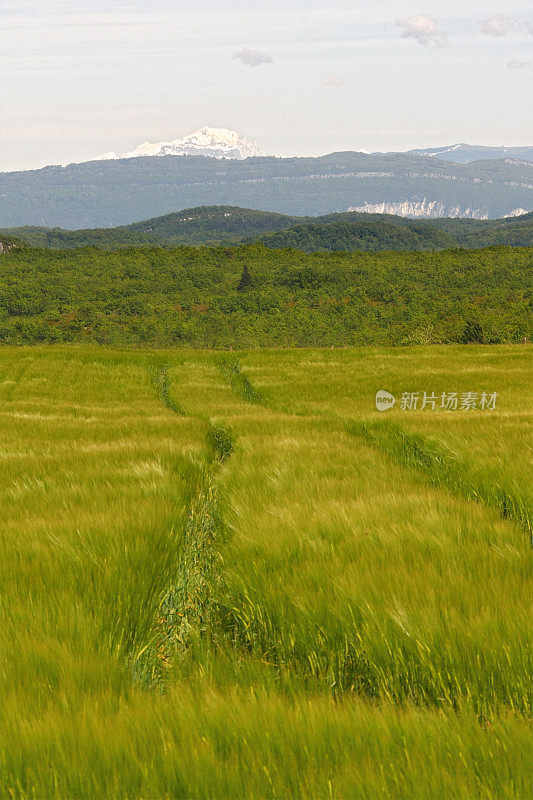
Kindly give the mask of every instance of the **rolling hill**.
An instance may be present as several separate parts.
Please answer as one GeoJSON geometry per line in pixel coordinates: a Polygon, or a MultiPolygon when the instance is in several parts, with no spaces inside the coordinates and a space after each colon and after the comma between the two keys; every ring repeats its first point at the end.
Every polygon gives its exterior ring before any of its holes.
{"type": "Polygon", "coordinates": [[[533,214],[498,220],[467,220],[461,219],[413,220],[396,216],[352,212],[305,218],[227,206],[205,206],[186,210],[126,226],[72,231],[58,228],[23,227],[4,231],[4,238],[13,236],[31,246],[55,249],[67,249],[90,246],[105,249],[150,245],[164,246],[259,242],[270,248],[290,248],[311,252],[325,251],[438,250],[457,247],[476,248],[494,245],[533,246],[533,214]]]}
{"type": "Polygon", "coordinates": [[[355,250],[373,251],[388,250],[439,250],[459,247],[471,249],[496,245],[533,246],[533,214],[529,213],[518,217],[495,220],[469,220],[453,218],[429,220],[412,220],[396,216],[352,213],[330,215],[303,222],[286,229],[261,236],[257,240],[269,247],[276,248],[292,248],[309,252],[355,250]]]}
{"type": "Polygon", "coordinates": [[[460,245],[467,248],[494,245],[531,246],[533,242],[533,213],[530,212],[517,217],[486,221],[482,221],[463,219],[440,219],[431,221],[433,225],[443,231],[452,234],[460,245]]]}
{"type": "Polygon", "coordinates": [[[93,246],[109,249],[150,244],[171,245],[217,243],[253,237],[288,228],[302,220],[298,217],[227,206],[204,206],[188,209],[124,226],[119,227],[73,230],[32,226],[26,226],[6,231],[10,235],[14,234],[29,245],[57,249],[67,249],[86,246],[93,246]]]}

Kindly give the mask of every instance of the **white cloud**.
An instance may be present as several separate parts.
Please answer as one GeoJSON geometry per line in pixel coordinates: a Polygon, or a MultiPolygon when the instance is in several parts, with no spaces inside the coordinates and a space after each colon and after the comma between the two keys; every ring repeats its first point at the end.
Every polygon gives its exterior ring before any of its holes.
{"type": "Polygon", "coordinates": [[[513,24],[510,17],[500,13],[499,14],[495,14],[488,18],[478,23],[478,26],[483,34],[498,37],[506,36],[513,24]]]}
{"type": "Polygon", "coordinates": [[[273,58],[269,53],[262,51],[254,50],[244,47],[235,54],[234,58],[239,60],[243,64],[254,67],[260,65],[260,64],[273,63],[273,58]]]}
{"type": "Polygon", "coordinates": [[[332,74],[325,77],[322,82],[325,86],[335,87],[339,87],[344,83],[344,79],[334,74],[332,74]]]}
{"type": "Polygon", "coordinates": [[[439,46],[444,46],[448,44],[448,34],[444,31],[439,29],[438,25],[435,19],[423,14],[419,14],[403,19],[398,19],[395,23],[397,27],[402,28],[401,38],[414,38],[419,44],[426,45],[433,44],[439,46]]]}
{"type": "Polygon", "coordinates": [[[519,69],[527,69],[530,65],[531,62],[517,59],[511,59],[507,64],[507,68],[512,70],[519,69]]]}
{"type": "Polygon", "coordinates": [[[501,13],[497,13],[486,19],[479,22],[478,26],[482,33],[499,38],[504,37],[510,33],[513,29],[533,36],[533,24],[530,20],[513,18],[501,13]]]}

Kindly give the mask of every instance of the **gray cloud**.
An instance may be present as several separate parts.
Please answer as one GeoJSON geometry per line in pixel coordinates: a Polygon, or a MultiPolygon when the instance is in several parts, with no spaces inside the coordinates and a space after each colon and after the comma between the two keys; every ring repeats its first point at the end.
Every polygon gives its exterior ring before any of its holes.
{"type": "Polygon", "coordinates": [[[531,62],[517,59],[511,59],[507,64],[507,68],[512,70],[529,68],[531,62]]]}
{"type": "Polygon", "coordinates": [[[448,44],[448,37],[447,33],[439,28],[435,19],[424,14],[419,14],[403,19],[398,19],[395,24],[402,29],[401,38],[413,38],[420,44],[425,46],[432,44],[439,46],[444,46],[448,44]]]}
{"type": "Polygon", "coordinates": [[[273,57],[268,53],[263,51],[253,50],[243,46],[233,57],[245,65],[253,67],[260,65],[260,64],[273,63],[273,57]]]}
{"type": "Polygon", "coordinates": [[[334,74],[332,74],[325,77],[322,82],[325,86],[335,87],[339,87],[344,83],[344,79],[334,74]]]}
{"type": "Polygon", "coordinates": [[[479,22],[478,27],[483,34],[498,37],[506,36],[513,25],[511,18],[503,14],[499,13],[479,22]]]}

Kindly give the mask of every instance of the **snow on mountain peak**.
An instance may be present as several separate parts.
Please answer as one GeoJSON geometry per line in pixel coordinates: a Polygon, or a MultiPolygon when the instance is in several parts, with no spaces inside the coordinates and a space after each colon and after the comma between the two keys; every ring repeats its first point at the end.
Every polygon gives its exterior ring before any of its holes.
{"type": "Polygon", "coordinates": [[[189,135],[170,141],[151,143],[147,141],[139,145],[130,152],[121,157],[114,153],[106,153],[97,159],[130,158],[151,156],[180,155],[201,155],[219,158],[226,158],[243,159],[259,155],[259,148],[254,140],[243,136],[235,131],[224,128],[214,128],[207,126],[203,126],[189,135]]]}
{"type": "Polygon", "coordinates": [[[92,160],[113,160],[119,158],[119,157],[116,152],[112,151],[109,151],[102,154],[98,156],[94,159],[92,160]]]}

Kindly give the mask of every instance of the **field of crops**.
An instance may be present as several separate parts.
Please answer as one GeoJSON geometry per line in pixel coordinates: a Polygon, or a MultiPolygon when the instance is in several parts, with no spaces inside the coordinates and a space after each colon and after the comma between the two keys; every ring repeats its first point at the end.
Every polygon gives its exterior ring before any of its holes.
{"type": "Polygon", "coordinates": [[[0,796],[15,798],[441,798],[531,798],[531,650],[531,350],[525,346],[467,346],[227,352],[120,350],[71,346],[1,348],[0,355],[0,555],[2,635],[1,661],[0,796]],[[398,398],[390,412],[376,412],[374,397],[381,388],[398,398]],[[458,408],[440,406],[455,392],[458,408]]]}

